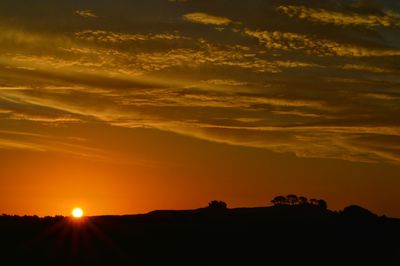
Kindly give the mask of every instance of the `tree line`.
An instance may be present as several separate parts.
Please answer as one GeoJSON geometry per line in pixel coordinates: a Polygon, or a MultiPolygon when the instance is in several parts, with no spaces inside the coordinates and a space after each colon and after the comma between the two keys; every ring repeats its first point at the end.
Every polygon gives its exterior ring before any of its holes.
{"type": "MultiPolygon", "coordinates": [[[[273,198],[270,202],[275,206],[300,206],[298,205],[307,206],[314,206],[318,207],[322,209],[327,209],[327,203],[325,200],[321,199],[317,199],[313,198],[309,199],[306,197],[302,196],[298,196],[294,194],[290,194],[286,196],[277,196],[273,198]]],[[[214,200],[210,202],[206,208],[209,209],[220,210],[227,209],[227,205],[224,201],[214,200]]]]}
{"type": "Polygon", "coordinates": [[[271,202],[274,206],[280,206],[287,205],[291,206],[300,205],[307,205],[316,206],[322,209],[327,209],[327,203],[325,200],[321,199],[314,199],[316,198],[309,199],[303,196],[299,196],[292,194],[285,196],[277,196],[272,199],[271,202]]]}

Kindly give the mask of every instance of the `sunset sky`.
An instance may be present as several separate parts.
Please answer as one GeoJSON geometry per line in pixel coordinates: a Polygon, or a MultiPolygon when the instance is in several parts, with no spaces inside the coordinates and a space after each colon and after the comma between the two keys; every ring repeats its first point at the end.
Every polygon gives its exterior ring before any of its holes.
{"type": "Polygon", "coordinates": [[[331,209],[338,210],[350,204],[359,204],[377,213],[400,217],[400,5],[400,1],[386,0],[101,0],[0,0],[0,213],[39,215],[69,214],[73,207],[81,206],[88,215],[142,213],[157,209],[186,209],[206,206],[211,199],[225,200],[230,207],[266,206],[274,195],[296,194],[325,199],[331,209]]]}

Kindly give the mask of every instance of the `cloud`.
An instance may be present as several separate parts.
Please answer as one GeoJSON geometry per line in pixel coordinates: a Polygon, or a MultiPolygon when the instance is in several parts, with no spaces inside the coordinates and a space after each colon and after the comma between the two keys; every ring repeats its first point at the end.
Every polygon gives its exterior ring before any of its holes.
{"type": "Polygon", "coordinates": [[[225,26],[226,26],[232,23],[233,22],[229,18],[216,16],[210,15],[205,13],[197,12],[195,13],[190,13],[183,15],[183,19],[190,22],[208,25],[225,26]]]}
{"type": "MultiPolygon", "coordinates": [[[[399,105],[398,84],[399,54],[398,27],[385,22],[384,17],[396,18],[394,14],[374,12],[369,18],[370,11],[352,9],[326,2],[323,9],[294,6],[282,6],[276,10],[275,6],[263,1],[264,8],[257,8],[253,2],[236,2],[225,9],[216,7],[202,10],[206,13],[189,13],[184,16],[184,23],[177,7],[187,10],[200,10],[191,0],[181,5],[165,2],[166,10],[160,13],[154,7],[124,12],[110,8],[106,21],[97,21],[95,25],[85,20],[78,20],[73,24],[64,23],[69,15],[54,17],[51,23],[45,25],[33,15],[22,17],[16,13],[11,15],[22,20],[20,27],[0,24],[0,124],[7,129],[18,123],[27,132],[39,127],[52,128],[70,128],[91,125],[150,128],[172,132],[209,141],[267,149],[278,152],[294,154],[301,157],[330,158],[363,162],[382,162],[399,163],[399,133],[398,129],[399,105]],[[325,25],[314,28],[296,19],[288,19],[282,22],[282,13],[304,20],[325,25]],[[199,27],[195,22],[226,30],[210,32],[208,27],[199,27]],[[268,13],[268,20],[260,20],[268,13]],[[242,22],[234,22],[230,17],[242,22]]],[[[74,148],[62,143],[85,145],[68,138],[56,140],[25,135],[2,135],[0,147],[37,150],[53,152],[58,145],[57,152],[71,152],[74,148]]],[[[82,153],[93,154],[97,151],[85,151],[82,146],[82,153]]],[[[142,6],[152,6],[145,1],[142,6]]]]}
{"type": "Polygon", "coordinates": [[[275,114],[283,115],[294,116],[306,117],[317,118],[321,117],[322,116],[317,114],[311,113],[306,113],[298,111],[271,111],[275,114]]]}
{"type": "Polygon", "coordinates": [[[185,65],[194,67],[204,65],[209,65],[237,67],[258,72],[268,72],[275,73],[280,72],[285,68],[293,68],[318,67],[318,65],[312,63],[293,61],[268,60],[259,58],[256,54],[249,53],[249,49],[244,46],[215,45],[202,41],[197,49],[173,49],[166,52],[140,53],[136,55],[135,62],[142,64],[145,68],[157,71],[162,69],[185,65]]]}
{"type": "Polygon", "coordinates": [[[78,60],[64,59],[59,57],[47,56],[25,55],[14,55],[12,58],[13,61],[31,65],[30,69],[35,69],[35,67],[46,66],[58,69],[58,68],[79,67],[96,67],[100,66],[100,64],[83,60],[78,60]]]}
{"type": "Polygon", "coordinates": [[[389,94],[379,93],[366,93],[362,96],[374,99],[387,101],[387,100],[391,101],[392,100],[400,100],[400,96],[394,96],[389,94]]]}
{"type": "Polygon", "coordinates": [[[320,23],[331,24],[342,26],[357,26],[359,25],[369,27],[377,27],[375,26],[390,27],[399,26],[400,24],[398,17],[394,14],[389,12],[386,14],[381,16],[375,15],[367,15],[352,13],[346,13],[338,12],[322,9],[318,9],[310,8],[303,6],[298,6],[289,5],[285,6],[279,6],[277,10],[291,17],[308,20],[314,22],[320,23]]]}
{"type": "Polygon", "coordinates": [[[378,67],[361,64],[347,64],[342,67],[342,68],[346,70],[366,71],[368,72],[379,73],[388,73],[392,72],[392,71],[385,68],[378,67]]]}
{"type": "Polygon", "coordinates": [[[89,41],[93,41],[109,43],[117,43],[133,41],[140,41],[161,40],[166,41],[191,39],[177,34],[166,33],[150,34],[135,34],[121,33],[109,31],[97,30],[86,30],[75,33],[75,36],[79,39],[89,41]]]}
{"type": "Polygon", "coordinates": [[[81,119],[74,117],[70,115],[64,115],[60,116],[47,114],[39,114],[31,113],[24,111],[14,110],[0,109],[0,114],[7,114],[6,119],[19,120],[24,120],[43,123],[50,123],[54,125],[57,124],[74,123],[83,121],[81,119]]]}
{"type": "Polygon", "coordinates": [[[97,18],[97,15],[91,10],[77,10],[75,13],[79,16],[83,17],[84,18],[97,18]]]}
{"type": "Polygon", "coordinates": [[[44,152],[46,149],[42,147],[42,146],[35,143],[29,143],[22,141],[14,141],[6,139],[1,139],[0,137],[0,149],[13,150],[17,149],[18,150],[29,150],[41,152],[44,152]]]}
{"type": "Polygon", "coordinates": [[[36,134],[30,132],[18,131],[8,131],[0,130],[0,149],[15,150],[27,150],[39,152],[53,152],[69,154],[73,156],[99,161],[103,161],[106,160],[106,154],[103,150],[83,145],[82,142],[69,138],[68,142],[65,139],[48,135],[36,134]]]}
{"type": "MultiPolygon", "coordinates": [[[[187,92],[178,90],[174,91],[168,90],[157,90],[157,92],[153,92],[152,99],[153,103],[158,106],[166,106],[209,107],[234,108],[254,108],[256,109],[263,105],[291,107],[306,107],[316,109],[323,109],[328,108],[321,102],[309,100],[292,100],[283,98],[263,97],[260,95],[244,95],[236,94],[218,93],[209,94],[206,92],[187,92]]],[[[134,103],[138,98],[133,92],[132,97],[134,103]]],[[[147,105],[151,103],[151,101],[142,103],[147,105]]],[[[124,100],[125,104],[129,98],[125,98],[124,100]]]]}
{"type": "Polygon", "coordinates": [[[380,147],[381,137],[394,136],[400,140],[400,131],[398,127],[389,128],[373,127],[293,127],[237,127],[205,125],[194,125],[180,123],[170,124],[161,126],[164,130],[168,130],[182,134],[221,143],[251,147],[264,148],[281,153],[290,153],[299,157],[335,159],[357,162],[373,163],[382,162],[399,164],[400,161],[397,155],[400,151],[398,147],[390,151],[385,148],[380,147]],[[365,137],[369,137],[369,141],[364,140],[365,137]]]}
{"type": "Polygon", "coordinates": [[[246,29],[244,33],[249,36],[258,39],[259,42],[267,47],[267,48],[272,49],[288,51],[301,51],[310,54],[315,54],[321,56],[332,56],[355,57],[377,57],[400,56],[400,49],[375,49],[346,44],[342,44],[337,42],[325,39],[319,39],[311,36],[295,33],[275,31],[263,31],[246,29]]]}
{"type": "MultiPolygon", "coordinates": [[[[245,146],[264,148],[283,153],[290,153],[302,157],[327,158],[363,162],[386,162],[399,163],[395,156],[396,150],[390,152],[378,145],[380,140],[391,137],[400,138],[400,127],[393,125],[373,126],[374,118],[368,119],[370,125],[361,126],[347,125],[345,118],[351,121],[352,116],[332,105],[321,101],[281,98],[252,94],[217,93],[213,91],[191,90],[166,88],[164,89],[147,89],[131,91],[115,91],[111,94],[93,91],[88,93],[83,93],[72,90],[67,98],[50,90],[5,90],[3,96],[22,106],[31,106],[49,108],[69,113],[71,117],[81,116],[93,118],[111,125],[130,128],[143,127],[170,131],[210,141],[245,146]],[[283,116],[292,117],[294,119],[278,119],[283,116]],[[335,120],[335,115],[341,118],[335,120]],[[328,120],[325,115],[331,116],[328,120]],[[96,105],[90,104],[96,101],[96,105]],[[365,138],[371,139],[365,142],[365,138]]],[[[10,115],[8,111],[3,114],[10,115]]],[[[358,111],[361,116],[363,111],[358,111]]]]}
{"type": "Polygon", "coordinates": [[[249,85],[245,82],[243,82],[232,79],[211,79],[209,80],[204,80],[200,82],[203,84],[208,85],[225,86],[244,86],[249,85]]]}
{"type": "MultiPolygon", "coordinates": [[[[263,58],[262,54],[254,53],[249,47],[238,45],[228,45],[214,44],[201,39],[192,43],[190,48],[179,48],[161,49],[161,51],[154,51],[138,50],[133,53],[117,47],[93,47],[67,42],[68,46],[57,46],[53,51],[49,49],[48,54],[16,53],[2,54],[3,60],[7,62],[7,69],[26,70],[31,74],[44,70],[49,72],[75,73],[75,77],[82,75],[83,73],[107,76],[135,77],[150,73],[183,66],[191,68],[206,66],[234,67],[257,72],[263,72],[278,73],[290,68],[305,68],[320,67],[314,63],[291,60],[285,60],[270,58],[263,58]]],[[[159,40],[165,41],[176,40],[189,40],[189,38],[178,35],[164,34],[150,34],[146,35],[136,34],[124,34],[106,31],[86,31],[77,33],[78,39],[108,43],[138,42],[146,40],[150,41],[159,40]]],[[[57,41],[56,45],[62,45],[57,41]]]]}

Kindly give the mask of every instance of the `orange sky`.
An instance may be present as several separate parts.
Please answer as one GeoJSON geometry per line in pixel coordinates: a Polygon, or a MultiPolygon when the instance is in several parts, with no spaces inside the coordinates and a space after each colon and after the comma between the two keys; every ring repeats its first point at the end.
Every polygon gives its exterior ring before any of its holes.
{"type": "Polygon", "coordinates": [[[158,209],[180,209],[203,207],[212,199],[225,200],[231,207],[268,205],[271,198],[279,194],[294,194],[326,199],[331,208],[340,209],[350,204],[359,204],[380,214],[400,216],[398,188],[400,184],[400,123],[399,61],[400,54],[399,23],[400,5],[391,1],[251,1],[201,0],[103,1],[99,3],[88,1],[4,0],[0,5],[0,212],[12,214],[67,215],[74,206],[82,206],[88,215],[140,213],[158,209]]]}

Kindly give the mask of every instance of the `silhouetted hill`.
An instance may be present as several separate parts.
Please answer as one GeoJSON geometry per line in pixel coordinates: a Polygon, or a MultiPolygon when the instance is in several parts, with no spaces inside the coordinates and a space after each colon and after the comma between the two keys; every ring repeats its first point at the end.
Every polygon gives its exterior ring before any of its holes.
{"type": "Polygon", "coordinates": [[[377,215],[366,209],[356,205],[353,205],[346,207],[341,213],[342,216],[352,220],[358,220],[363,221],[373,220],[377,218],[377,215]]]}
{"type": "Polygon", "coordinates": [[[385,265],[400,265],[400,220],[377,216],[358,206],[347,207],[341,212],[335,212],[310,205],[283,206],[229,209],[225,208],[204,208],[195,210],[173,211],[156,211],[140,215],[87,217],[81,220],[60,217],[50,218],[0,216],[1,252],[4,265],[274,265],[322,265],[326,266],[385,265]]]}

